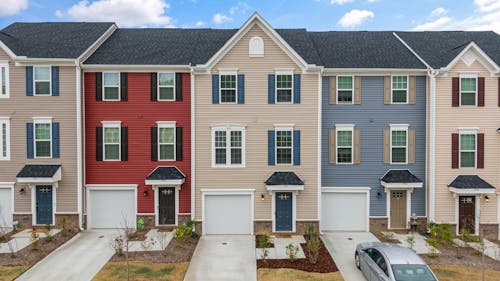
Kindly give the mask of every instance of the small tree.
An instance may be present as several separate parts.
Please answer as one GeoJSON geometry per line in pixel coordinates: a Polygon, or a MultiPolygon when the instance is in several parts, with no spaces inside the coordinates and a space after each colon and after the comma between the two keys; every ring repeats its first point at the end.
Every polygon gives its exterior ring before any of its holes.
{"type": "Polygon", "coordinates": [[[412,235],[411,235],[407,237],[406,241],[408,245],[410,248],[411,249],[413,250],[414,249],[415,241],[415,237],[412,235]]]}
{"type": "Polygon", "coordinates": [[[118,235],[113,238],[112,245],[116,252],[116,253],[120,255],[120,253],[125,255],[126,265],[126,269],[127,281],[130,281],[130,277],[129,254],[129,243],[130,237],[132,237],[135,232],[135,228],[131,227],[129,222],[125,214],[122,214],[122,220],[120,232],[118,235]]]}
{"type": "Polygon", "coordinates": [[[286,246],[286,253],[288,257],[288,260],[292,263],[296,261],[297,260],[297,256],[299,249],[297,246],[291,243],[286,246]]]}

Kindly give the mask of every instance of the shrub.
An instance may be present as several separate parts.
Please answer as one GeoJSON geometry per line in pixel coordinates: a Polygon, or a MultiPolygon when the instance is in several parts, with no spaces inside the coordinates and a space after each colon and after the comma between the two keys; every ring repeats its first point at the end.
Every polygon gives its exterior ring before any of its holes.
{"type": "Polygon", "coordinates": [[[464,229],[463,228],[460,232],[461,238],[466,242],[471,242],[480,243],[481,241],[481,237],[477,235],[471,234],[468,230],[464,229]]]}
{"type": "Polygon", "coordinates": [[[64,236],[65,235],[68,233],[67,225],[66,227],[67,219],[65,216],[63,216],[60,221],[61,227],[62,228],[61,232],[64,236]]]}
{"type": "Polygon", "coordinates": [[[288,257],[288,260],[292,263],[296,261],[297,259],[297,255],[299,250],[298,246],[295,245],[291,243],[290,244],[286,246],[286,253],[288,257]]]}
{"type": "Polygon", "coordinates": [[[304,236],[306,240],[309,240],[312,236],[317,235],[316,229],[315,229],[314,225],[310,224],[309,223],[306,227],[304,236]]]}
{"type": "Polygon", "coordinates": [[[310,263],[315,264],[316,264],[319,256],[319,251],[321,247],[321,241],[318,235],[316,234],[311,234],[310,238],[307,241],[306,247],[307,245],[308,256],[310,263]]]}
{"type": "Polygon", "coordinates": [[[40,246],[39,235],[37,232],[36,228],[32,228],[31,237],[32,242],[32,246],[33,250],[39,250],[40,246]]]}
{"type": "Polygon", "coordinates": [[[412,235],[411,235],[407,237],[406,241],[408,244],[410,248],[411,249],[413,250],[415,243],[415,237],[412,235]]]}
{"type": "Polygon", "coordinates": [[[269,233],[265,232],[258,234],[258,248],[269,248],[269,247],[271,243],[271,237],[269,233]]]}
{"type": "Polygon", "coordinates": [[[46,224],[45,227],[45,228],[47,231],[47,233],[45,239],[46,241],[50,242],[52,239],[53,238],[50,232],[51,232],[52,228],[50,224],[46,224]]]}
{"type": "Polygon", "coordinates": [[[184,221],[179,227],[174,230],[174,238],[178,241],[184,241],[189,237],[193,238],[194,239],[198,238],[197,234],[193,232],[193,229],[196,223],[192,220],[187,220],[189,221],[184,221]]]}

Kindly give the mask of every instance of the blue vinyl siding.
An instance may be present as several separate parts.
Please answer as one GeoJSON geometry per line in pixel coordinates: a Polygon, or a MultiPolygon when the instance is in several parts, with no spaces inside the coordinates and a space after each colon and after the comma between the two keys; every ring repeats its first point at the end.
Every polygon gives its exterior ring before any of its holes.
{"type": "Polygon", "coordinates": [[[379,179],[390,169],[408,169],[424,182],[424,187],[414,189],[412,195],[412,203],[411,212],[419,216],[425,216],[425,173],[426,117],[426,76],[418,76],[416,80],[416,104],[384,105],[384,77],[366,76],[361,79],[361,105],[329,105],[329,77],[323,77],[322,94],[322,156],[322,187],[371,187],[370,202],[370,216],[386,216],[386,195],[379,179]],[[334,128],[334,124],[353,124],[361,131],[361,163],[357,165],[342,165],[330,164],[328,160],[328,133],[330,128],[334,128]],[[406,165],[391,165],[383,163],[383,129],[389,128],[389,124],[408,124],[416,131],[415,150],[415,163],[406,165]],[[381,197],[377,199],[377,192],[381,192],[381,197]]]}

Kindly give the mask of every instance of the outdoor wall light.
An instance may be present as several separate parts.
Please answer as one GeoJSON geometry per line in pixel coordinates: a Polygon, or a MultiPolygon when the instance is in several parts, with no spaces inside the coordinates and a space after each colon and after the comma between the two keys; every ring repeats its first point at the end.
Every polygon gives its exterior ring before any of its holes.
{"type": "Polygon", "coordinates": [[[148,190],[144,190],[143,194],[145,198],[146,197],[148,196],[148,190]]]}
{"type": "Polygon", "coordinates": [[[264,202],[264,195],[265,194],[261,193],[261,198],[260,196],[262,202],[263,200],[264,202]]]}
{"type": "Polygon", "coordinates": [[[377,198],[381,198],[382,195],[380,191],[378,191],[377,194],[377,198]]]}
{"type": "Polygon", "coordinates": [[[20,195],[24,195],[26,193],[25,188],[21,188],[19,191],[20,195]]]}
{"type": "Polygon", "coordinates": [[[485,202],[488,203],[489,201],[489,196],[485,195],[487,196],[484,196],[485,202]]]}

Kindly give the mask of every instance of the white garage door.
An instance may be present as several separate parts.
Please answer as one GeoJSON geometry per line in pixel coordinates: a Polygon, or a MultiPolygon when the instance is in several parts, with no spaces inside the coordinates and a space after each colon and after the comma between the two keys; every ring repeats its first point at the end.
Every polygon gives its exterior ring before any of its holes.
{"type": "Polygon", "coordinates": [[[0,227],[12,227],[13,215],[12,197],[12,193],[11,188],[0,188],[0,227]]]}
{"type": "Polygon", "coordinates": [[[203,226],[205,234],[252,234],[252,226],[253,222],[251,213],[252,209],[251,195],[205,195],[204,208],[204,222],[203,226]]]}
{"type": "Polygon", "coordinates": [[[134,229],[136,225],[135,198],[135,190],[89,190],[88,207],[88,211],[87,213],[89,216],[88,220],[89,228],[122,228],[126,225],[134,229]]]}
{"type": "Polygon", "coordinates": [[[322,192],[322,210],[321,225],[323,231],[368,231],[367,226],[368,221],[367,212],[367,197],[366,193],[350,193],[328,192],[322,192]]]}

